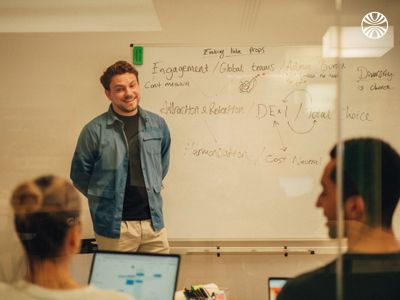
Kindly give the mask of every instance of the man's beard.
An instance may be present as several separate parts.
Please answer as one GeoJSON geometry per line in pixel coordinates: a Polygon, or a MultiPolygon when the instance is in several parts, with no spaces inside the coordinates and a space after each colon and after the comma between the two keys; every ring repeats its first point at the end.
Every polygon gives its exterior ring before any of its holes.
{"type": "MultiPolygon", "coordinates": [[[[333,239],[337,239],[338,237],[338,221],[334,220],[335,221],[328,221],[328,233],[329,237],[333,239]]],[[[345,237],[347,236],[346,231],[346,227],[343,220],[344,231],[343,229],[343,237],[345,237]]]]}

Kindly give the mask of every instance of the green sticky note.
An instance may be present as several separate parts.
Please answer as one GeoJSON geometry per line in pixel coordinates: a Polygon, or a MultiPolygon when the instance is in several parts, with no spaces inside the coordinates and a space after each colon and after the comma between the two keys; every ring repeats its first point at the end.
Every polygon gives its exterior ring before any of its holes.
{"type": "Polygon", "coordinates": [[[142,65],[143,63],[143,46],[134,46],[133,49],[133,64],[136,65],[142,65]]]}

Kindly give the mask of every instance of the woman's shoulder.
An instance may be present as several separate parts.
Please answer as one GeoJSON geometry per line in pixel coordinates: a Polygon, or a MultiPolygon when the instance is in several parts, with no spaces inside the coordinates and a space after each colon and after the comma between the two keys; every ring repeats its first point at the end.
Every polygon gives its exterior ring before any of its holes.
{"type": "Polygon", "coordinates": [[[5,293],[3,292],[8,291],[12,289],[12,286],[9,284],[2,282],[0,282],[0,295],[2,295],[2,292],[5,293]]]}
{"type": "Polygon", "coordinates": [[[87,291],[90,295],[91,297],[93,294],[93,299],[110,300],[135,300],[130,295],[120,292],[108,290],[100,289],[92,285],[91,285],[87,287],[87,291]]]}
{"type": "Polygon", "coordinates": [[[17,300],[22,300],[29,299],[22,293],[18,290],[16,289],[14,284],[10,284],[2,282],[0,282],[0,299],[17,300]]]}
{"type": "Polygon", "coordinates": [[[51,299],[62,300],[66,299],[71,300],[135,300],[127,294],[115,291],[99,289],[91,285],[75,289],[61,290],[49,289],[38,286],[22,280],[21,280],[13,284],[0,283],[0,299],[16,300],[45,299],[51,299]]]}

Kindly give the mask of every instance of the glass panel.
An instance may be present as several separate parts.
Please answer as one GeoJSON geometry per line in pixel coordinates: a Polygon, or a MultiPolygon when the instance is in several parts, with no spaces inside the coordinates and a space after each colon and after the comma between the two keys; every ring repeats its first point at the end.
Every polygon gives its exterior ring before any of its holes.
{"type": "MultiPolygon", "coordinates": [[[[398,177],[386,171],[386,166],[396,166],[395,162],[381,163],[382,147],[362,142],[354,154],[350,144],[338,151],[336,162],[336,185],[333,180],[329,152],[338,141],[358,137],[382,138],[398,151],[399,79],[400,69],[397,25],[400,13],[397,1],[316,0],[300,1],[211,1],[159,1],[153,1],[163,31],[139,32],[137,28],[128,28],[126,32],[76,32],[72,29],[65,33],[12,33],[2,29],[0,56],[1,73],[0,104],[1,139],[0,160],[0,280],[10,284],[28,273],[22,247],[14,228],[15,213],[10,204],[11,193],[18,183],[45,174],[60,174],[64,179],[69,177],[71,161],[80,131],[91,120],[108,109],[109,102],[98,79],[107,66],[120,59],[132,61],[130,43],[141,44],[143,64],[138,66],[142,94],[141,105],[165,119],[172,136],[170,169],[162,185],[149,186],[149,193],[163,195],[163,212],[172,252],[181,254],[182,260],[178,285],[179,290],[198,284],[215,283],[231,299],[269,299],[268,277],[292,278],[321,266],[327,275],[319,277],[314,273],[291,281],[281,299],[310,298],[321,288],[333,299],[355,299],[354,292],[370,296],[376,284],[395,298],[399,292],[390,284],[397,275],[398,258],[396,253],[400,222],[399,210],[394,211],[393,232],[388,229],[390,214],[386,214],[386,185],[393,180],[398,187],[398,177]],[[378,11],[385,15],[389,23],[387,34],[377,39],[382,30],[366,30],[370,37],[364,36],[360,28],[364,15],[378,11]],[[342,187],[345,193],[342,209],[340,200],[342,187]],[[340,264],[326,264],[337,258],[340,264]],[[345,239],[335,239],[343,233],[345,239]],[[361,279],[361,289],[355,281],[361,279]]],[[[86,284],[90,269],[91,254],[81,254],[72,260],[72,278],[82,284],[86,284]]],[[[82,239],[94,239],[93,222],[86,197],[81,195],[83,204],[81,216],[82,239]]],[[[12,22],[25,19],[12,14],[19,11],[9,3],[1,10],[12,22]]],[[[115,190],[91,190],[111,200],[115,190]]],[[[366,26],[381,20],[377,14],[367,17],[366,26]]],[[[103,209],[101,219],[113,218],[117,214],[103,209]]],[[[96,174],[99,185],[108,187],[103,175],[96,174]]],[[[91,212],[96,219],[98,206],[94,200],[91,212]]],[[[154,147],[149,148],[150,159],[154,158],[154,147]]],[[[110,2],[120,13],[126,10],[110,2]]],[[[270,290],[279,290],[280,280],[270,290]]],[[[109,150],[112,144],[101,144],[109,150]]],[[[146,136],[146,141],[158,143],[146,136]]],[[[116,171],[114,165],[106,171],[116,171]]]]}
{"type": "Polygon", "coordinates": [[[399,58],[400,50],[396,43],[398,36],[396,30],[400,8],[396,2],[366,1],[343,1],[340,17],[341,33],[341,62],[345,68],[341,73],[339,102],[342,110],[341,137],[344,141],[341,158],[336,163],[342,163],[340,176],[342,195],[343,220],[341,226],[349,248],[340,259],[338,289],[338,299],[374,299],[399,298],[400,290],[396,282],[400,279],[400,262],[398,236],[399,232],[398,219],[399,181],[400,175],[399,162],[398,115],[400,111],[398,87],[400,83],[398,76],[400,69],[399,58]]]}

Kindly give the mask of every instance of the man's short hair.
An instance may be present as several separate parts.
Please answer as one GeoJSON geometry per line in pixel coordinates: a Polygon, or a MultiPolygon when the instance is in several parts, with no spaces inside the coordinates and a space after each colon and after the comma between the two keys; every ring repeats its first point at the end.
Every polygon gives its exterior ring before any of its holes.
{"type": "Polygon", "coordinates": [[[100,81],[103,86],[105,90],[110,90],[110,83],[113,76],[122,74],[129,73],[135,74],[137,80],[139,81],[138,72],[135,67],[126,61],[117,61],[106,69],[100,78],[100,81]]]}
{"type": "MultiPolygon", "coordinates": [[[[352,196],[358,195],[363,198],[366,206],[367,216],[367,223],[372,226],[382,226],[391,229],[392,217],[400,196],[400,158],[398,153],[388,144],[382,140],[371,138],[358,138],[344,141],[343,166],[343,201],[352,196]]],[[[330,153],[331,159],[336,159],[337,146],[334,146],[330,153]]],[[[336,167],[332,170],[331,178],[336,184],[336,167]]]]}

